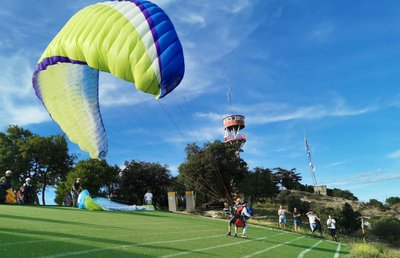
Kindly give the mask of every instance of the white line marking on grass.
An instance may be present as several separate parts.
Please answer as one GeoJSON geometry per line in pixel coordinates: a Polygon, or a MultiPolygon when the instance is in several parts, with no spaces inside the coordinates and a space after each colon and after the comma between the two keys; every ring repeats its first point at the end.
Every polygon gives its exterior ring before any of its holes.
{"type": "Polygon", "coordinates": [[[214,246],[198,249],[193,250],[189,251],[181,252],[160,257],[165,258],[183,255],[191,253],[199,252],[203,251],[207,251],[213,249],[230,246],[235,245],[243,244],[248,243],[253,241],[257,241],[262,240],[267,238],[276,236],[284,234],[287,234],[285,233],[280,233],[275,235],[264,237],[256,238],[254,239],[244,240],[241,242],[236,242],[225,244],[214,246]]]}
{"type": "Polygon", "coordinates": [[[188,241],[204,239],[220,237],[226,235],[217,235],[213,236],[201,237],[182,239],[173,240],[161,241],[143,243],[139,243],[127,245],[120,245],[111,247],[103,248],[96,248],[92,249],[73,252],[63,253],[47,256],[41,256],[38,258],[50,258],[68,256],[85,254],[90,253],[116,249],[125,249],[133,247],[143,246],[150,245],[168,243],[173,243],[184,242],[188,241]]]}
{"type": "Polygon", "coordinates": [[[298,256],[298,258],[303,258],[303,256],[314,248],[322,242],[324,241],[322,240],[320,240],[320,241],[314,244],[314,245],[307,249],[301,252],[298,256]]]}
{"type": "Polygon", "coordinates": [[[340,249],[341,247],[341,243],[339,243],[336,249],[336,254],[335,252],[334,258],[338,258],[339,256],[340,249]]]}
{"type": "Polygon", "coordinates": [[[248,258],[253,256],[258,255],[265,252],[278,247],[285,245],[300,239],[303,238],[304,238],[304,236],[300,236],[302,237],[299,237],[290,241],[285,242],[281,244],[275,245],[270,247],[253,253],[246,256],[241,257],[243,258],[248,258]]]}

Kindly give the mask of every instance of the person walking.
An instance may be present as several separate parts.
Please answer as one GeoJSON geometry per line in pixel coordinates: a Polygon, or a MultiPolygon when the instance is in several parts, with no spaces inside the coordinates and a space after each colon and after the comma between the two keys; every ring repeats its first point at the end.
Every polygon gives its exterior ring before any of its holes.
{"type": "Polygon", "coordinates": [[[316,230],[318,230],[322,238],[323,235],[322,226],[321,220],[318,215],[319,214],[315,214],[316,230]]]}
{"type": "Polygon", "coordinates": [[[328,217],[327,223],[327,227],[329,230],[332,237],[335,241],[337,241],[336,228],[336,223],[335,218],[334,220],[330,214],[328,217]]]}
{"type": "Polygon", "coordinates": [[[317,229],[316,219],[316,215],[314,214],[312,210],[311,210],[305,214],[308,216],[309,220],[310,230],[311,228],[312,233],[314,233],[317,229]]]}

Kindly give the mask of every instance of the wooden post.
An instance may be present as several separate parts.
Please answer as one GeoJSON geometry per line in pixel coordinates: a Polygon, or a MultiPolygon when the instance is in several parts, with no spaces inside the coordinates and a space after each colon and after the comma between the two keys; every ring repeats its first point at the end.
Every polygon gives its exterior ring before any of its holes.
{"type": "Polygon", "coordinates": [[[364,223],[364,219],[365,218],[361,217],[361,221],[362,233],[363,243],[365,243],[365,236],[364,223]]]}
{"type": "Polygon", "coordinates": [[[195,202],[194,195],[193,191],[186,191],[185,195],[186,203],[186,209],[189,211],[194,211],[195,209],[195,202]]]}
{"type": "Polygon", "coordinates": [[[178,211],[177,210],[177,209],[176,192],[168,192],[168,203],[169,211],[174,212],[178,211]]]}

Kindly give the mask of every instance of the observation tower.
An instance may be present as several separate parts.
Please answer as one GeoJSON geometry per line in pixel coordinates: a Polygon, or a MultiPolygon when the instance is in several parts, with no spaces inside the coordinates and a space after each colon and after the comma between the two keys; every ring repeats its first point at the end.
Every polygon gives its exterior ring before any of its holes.
{"type": "Polygon", "coordinates": [[[246,137],[245,134],[241,133],[241,130],[245,128],[245,117],[242,115],[230,115],[223,118],[224,132],[224,139],[225,143],[230,144],[238,143],[240,144],[239,151],[240,151],[246,141],[246,137]]]}

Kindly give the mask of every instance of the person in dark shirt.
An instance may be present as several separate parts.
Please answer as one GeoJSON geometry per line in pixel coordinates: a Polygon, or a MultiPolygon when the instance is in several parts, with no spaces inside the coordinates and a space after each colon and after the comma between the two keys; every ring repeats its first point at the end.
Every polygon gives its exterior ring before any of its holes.
{"type": "Polygon", "coordinates": [[[301,221],[300,216],[301,218],[301,215],[299,211],[298,212],[297,208],[294,208],[293,214],[294,224],[294,230],[296,231],[300,231],[301,221]]]}
{"type": "Polygon", "coordinates": [[[4,177],[2,177],[2,179],[0,183],[0,202],[4,202],[6,201],[7,191],[8,189],[12,188],[12,172],[11,170],[7,170],[4,177]]]}
{"type": "Polygon", "coordinates": [[[36,191],[35,191],[34,187],[31,183],[31,179],[26,177],[25,182],[23,185],[24,190],[23,193],[23,203],[26,204],[38,204],[37,199],[36,191]]]}
{"type": "Polygon", "coordinates": [[[82,180],[79,178],[77,178],[75,182],[72,185],[71,193],[72,197],[72,201],[73,207],[76,207],[77,203],[77,201],[80,191],[82,190],[80,181],[82,180]]]}

